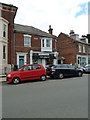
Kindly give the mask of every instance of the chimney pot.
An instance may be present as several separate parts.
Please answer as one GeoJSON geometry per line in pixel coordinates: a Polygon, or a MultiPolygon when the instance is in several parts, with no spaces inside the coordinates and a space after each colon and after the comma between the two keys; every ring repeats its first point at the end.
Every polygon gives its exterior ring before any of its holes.
{"type": "Polygon", "coordinates": [[[51,35],[53,31],[53,29],[51,27],[51,25],[49,25],[49,30],[48,30],[51,35]]]}

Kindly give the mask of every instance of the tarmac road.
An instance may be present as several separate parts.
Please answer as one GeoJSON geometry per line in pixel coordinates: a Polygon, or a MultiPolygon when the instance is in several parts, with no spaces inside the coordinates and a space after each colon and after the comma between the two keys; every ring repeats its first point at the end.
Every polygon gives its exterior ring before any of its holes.
{"type": "Polygon", "coordinates": [[[88,118],[88,75],[83,75],[83,77],[66,78],[62,80],[58,79],[48,79],[47,81],[43,81],[27,82],[16,85],[8,84],[5,81],[2,85],[2,114],[3,118],[88,118]]]}

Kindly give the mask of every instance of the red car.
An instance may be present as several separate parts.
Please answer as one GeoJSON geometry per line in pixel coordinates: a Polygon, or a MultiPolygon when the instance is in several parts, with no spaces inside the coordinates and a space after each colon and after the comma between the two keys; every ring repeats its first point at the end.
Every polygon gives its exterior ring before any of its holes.
{"type": "Polygon", "coordinates": [[[21,82],[21,81],[30,80],[34,80],[39,79],[43,81],[47,80],[46,79],[46,71],[42,64],[33,64],[31,65],[25,65],[20,69],[17,71],[9,72],[6,76],[7,81],[11,83],[17,84],[21,82]]]}

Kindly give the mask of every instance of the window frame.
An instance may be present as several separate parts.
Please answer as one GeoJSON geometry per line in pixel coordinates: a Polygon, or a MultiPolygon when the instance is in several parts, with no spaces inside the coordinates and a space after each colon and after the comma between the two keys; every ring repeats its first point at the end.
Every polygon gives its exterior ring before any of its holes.
{"type": "Polygon", "coordinates": [[[31,47],[31,36],[29,35],[24,35],[24,43],[24,47],[31,47]],[[25,42],[28,42],[28,44],[26,43],[25,42]],[[28,41],[26,41],[26,40],[27,40],[28,41]]]}
{"type": "Polygon", "coordinates": [[[83,53],[85,53],[86,52],[84,43],[83,45],[83,53]]]}
{"type": "Polygon", "coordinates": [[[6,38],[6,33],[7,35],[6,31],[7,33],[7,26],[4,22],[3,27],[3,37],[6,38]]]}
{"type": "Polygon", "coordinates": [[[81,54],[82,49],[81,51],[81,44],[79,44],[79,51],[81,54]]]}
{"type": "Polygon", "coordinates": [[[46,39],[46,47],[50,48],[50,39],[46,39]]]}

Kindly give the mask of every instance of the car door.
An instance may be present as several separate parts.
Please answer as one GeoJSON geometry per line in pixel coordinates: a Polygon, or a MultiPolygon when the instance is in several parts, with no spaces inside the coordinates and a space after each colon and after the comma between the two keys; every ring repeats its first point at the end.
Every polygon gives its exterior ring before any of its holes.
{"type": "Polygon", "coordinates": [[[75,67],[71,65],[69,66],[70,72],[70,76],[75,76],[77,73],[77,69],[75,69],[75,67]]]}
{"type": "Polygon", "coordinates": [[[40,65],[32,65],[33,71],[32,69],[32,73],[33,79],[39,79],[41,77],[41,73],[42,74],[40,65]]]}
{"type": "Polygon", "coordinates": [[[22,80],[30,80],[32,77],[32,66],[30,64],[29,66],[26,66],[22,69],[24,70],[20,73],[21,79],[22,80]]]}

